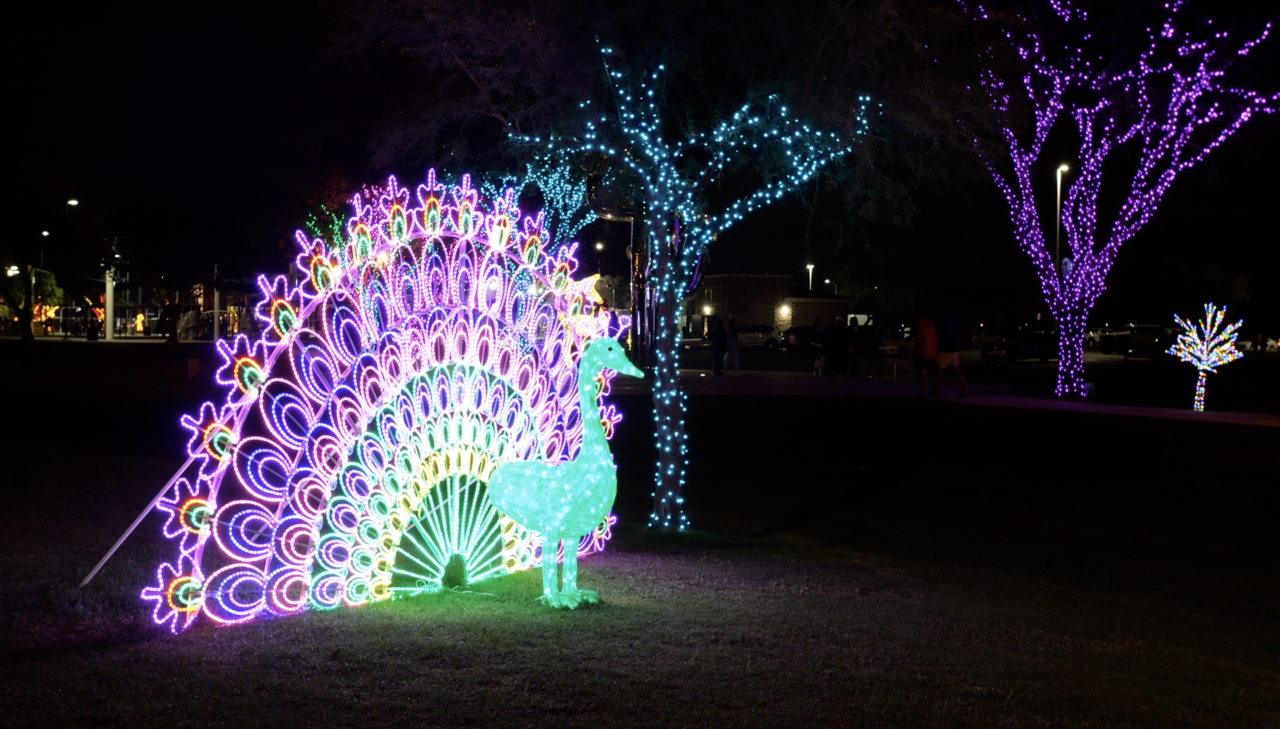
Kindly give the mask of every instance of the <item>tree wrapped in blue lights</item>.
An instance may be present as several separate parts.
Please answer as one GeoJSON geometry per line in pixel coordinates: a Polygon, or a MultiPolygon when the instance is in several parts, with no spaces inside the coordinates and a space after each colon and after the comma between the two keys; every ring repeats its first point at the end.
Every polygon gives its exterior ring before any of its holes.
{"type": "Polygon", "coordinates": [[[1235,346],[1239,328],[1243,323],[1243,319],[1224,327],[1226,307],[1219,309],[1211,302],[1204,306],[1205,316],[1198,325],[1190,320],[1181,318],[1175,313],[1175,320],[1184,330],[1168,353],[1196,367],[1198,371],[1194,408],[1198,413],[1203,411],[1207,374],[1217,372],[1216,368],[1240,358],[1244,355],[1235,346]]]}
{"type": "Polygon", "coordinates": [[[523,178],[513,175],[485,180],[480,183],[480,190],[485,199],[494,200],[502,198],[507,189],[526,190],[530,186],[535,187],[542,197],[543,203],[541,207],[545,217],[545,224],[552,237],[552,243],[565,244],[574,239],[580,230],[599,218],[585,202],[587,195],[587,182],[574,173],[571,168],[557,165],[549,166],[530,164],[525,166],[525,174],[523,178]]]}
{"type": "MultiPolygon", "coordinates": [[[[680,302],[697,286],[703,254],[714,239],[753,210],[765,206],[814,178],[821,169],[851,152],[855,140],[843,140],[797,119],[774,95],[757,104],[746,104],[712,128],[674,140],[662,117],[657,96],[664,68],[635,79],[610,65],[612,50],[604,47],[603,54],[614,103],[610,109],[584,101],[585,129],[579,136],[515,136],[517,140],[534,146],[537,163],[544,169],[580,167],[583,159],[604,159],[613,169],[626,171],[634,180],[643,202],[647,256],[636,293],[644,302],[644,318],[636,326],[649,333],[658,456],[651,527],[680,530],[687,526],[682,499],[688,451],[684,418],[686,399],[678,375],[681,332],[678,319],[680,302]],[[709,187],[750,161],[767,169],[757,170],[759,185],[752,191],[725,204],[711,205],[705,195],[709,187]],[[755,162],[756,156],[772,153],[776,166],[755,162]]],[[[858,97],[859,106],[848,111],[858,119],[855,135],[866,134],[868,97],[858,97]]]]}
{"type": "MultiPolygon", "coordinates": [[[[988,166],[1011,209],[1017,241],[1037,269],[1044,298],[1059,327],[1058,396],[1083,396],[1083,345],[1088,316],[1102,292],[1119,250],[1147,224],[1175,178],[1201,161],[1257,113],[1273,113],[1280,104],[1280,94],[1266,95],[1243,88],[1235,78],[1244,59],[1271,33],[1269,22],[1259,36],[1240,43],[1230,33],[1209,21],[1192,23],[1180,0],[1167,4],[1163,22],[1149,26],[1145,43],[1128,60],[1118,61],[1107,47],[1111,33],[1093,33],[1088,13],[1067,0],[1050,0],[1048,9],[1034,18],[1018,16],[1002,32],[1015,55],[1011,73],[1004,74],[993,47],[981,81],[1002,121],[1001,137],[1008,158],[988,158],[988,166]],[[1049,133],[1064,115],[1076,123],[1079,141],[1074,177],[1060,211],[1068,255],[1061,258],[1047,244],[1038,213],[1035,181],[1050,170],[1040,162],[1049,133]],[[1121,206],[1108,231],[1098,215],[1103,169],[1126,149],[1136,149],[1138,163],[1121,206]],[[1030,112],[1030,124],[1018,120],[1019,112],[1030,112]]],[[[972,4],[971,15],[985,23],[1004,16],[972,4]]]]}

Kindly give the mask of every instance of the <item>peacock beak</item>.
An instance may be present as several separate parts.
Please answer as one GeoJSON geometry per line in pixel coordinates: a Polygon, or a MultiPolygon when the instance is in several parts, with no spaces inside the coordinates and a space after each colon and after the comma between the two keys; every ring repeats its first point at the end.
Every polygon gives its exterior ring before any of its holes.
{"type": "Polygon", "coordinates": [[[618,370],[619,374],[620,374],[643,379],[644,375],[643,371],[638,368],[628,361],[625,368],[618,370]]]}

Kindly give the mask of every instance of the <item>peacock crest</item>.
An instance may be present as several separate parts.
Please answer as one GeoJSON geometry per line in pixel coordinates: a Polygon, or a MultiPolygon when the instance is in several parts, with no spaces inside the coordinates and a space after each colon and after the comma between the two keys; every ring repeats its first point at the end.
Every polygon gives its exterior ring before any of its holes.
{"type": "MultiPolygon", "coordinates": [[[[499,464],[514,460],[558,462],[574,459],[583,437],[577,366],[588,340],[621,334],[629,322],[610,319],[590,280],[576,281],[576,242],[552,246],[542,213],[522,215],[513,189],[483,200],[466,175],[452,187],[438,181],[434,170],[412,191],[390,177],[385,187],[356,194],[342,240],[323,240],[298,233],[297,277],[259,278],[262,299],[255,311],[262,335],[217,343],[223,361],[215,379],[227,390],[224,403],[207,403],[181,423],[190,433],[187,465],[156,507],[165,514],[164,535],[177,543],[176,557],[158,567],[156,581],[141,594],[154,604],[154,620],[177,633],[202,617],[223,624],[431,592],[446,586],[446,565],[463,563],[468,582],[528,568],[541,561],[542,536],[500,515],[487,496],[487,481],[499,464]]],[[[615,520],[611,515],[577,547],[582,555],[602,550],[615,520]]],[[[610,435],[619,418],[616,407],[601,404],[601,423],[610,435]]],[[[611,372],[597,378],[601,398],[608,394],[611,372]]]]}

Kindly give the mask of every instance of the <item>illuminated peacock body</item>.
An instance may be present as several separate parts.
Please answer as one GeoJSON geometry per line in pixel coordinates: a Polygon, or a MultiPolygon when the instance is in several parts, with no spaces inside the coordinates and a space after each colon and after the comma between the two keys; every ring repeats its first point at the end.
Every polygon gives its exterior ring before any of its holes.
{"type": "MultiPolygon", "coordinates": [[[[541,214],[521,217],[512,190],[483,202],[466,176],[448,192],[431,171],[413,196],[392,177],[385,189],[358,194],[342,241],[328,242],[298,234],[303,281],[294,289],[284,277],[260,278],[262,337],[217,343],[224,361],[217,380],[229,388],[225,403],[204,403],[197,416],[182,418],[191,434],[185,471],[157,507],[168,515],[164,533],[178,543],[178,558],[163,564],[142,597],[154,603],[154,619],[177,632],[203,615],[218,624],[389,599],[529,568],[541,561],[541,536],[501,515],[487,496],[486,484],[498,465],[510,461],[562,462],[574,459],[584,439],[577,366],[588,341],[617,333],[594,290],[594,278],[574,281],[576,243],[550,247],[541,214]]],[[[580,541],[579,555],[602,550],[614,517],[608,516],[580,541]]],[[[607,434],[620,417],[609,405],[598,412],[607,434]]],[[[608,393],[608,370],[597,379],[601,396],[608,393]]]]}

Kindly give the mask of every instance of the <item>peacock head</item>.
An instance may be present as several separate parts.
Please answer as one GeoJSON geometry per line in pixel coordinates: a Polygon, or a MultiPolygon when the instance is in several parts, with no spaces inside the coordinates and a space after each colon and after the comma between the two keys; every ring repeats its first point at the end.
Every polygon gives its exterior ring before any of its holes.
{"type": "Polygon", "coordinates": [[[583,362],[588,363],[593,368],[593,372],[603,368],[613,369],[620,374],[639,378],[643,378],[643,372],[629,361],[622,346],[615,339],[606,337],[593,340],[589,342],[583,356],[583,362]]]}

